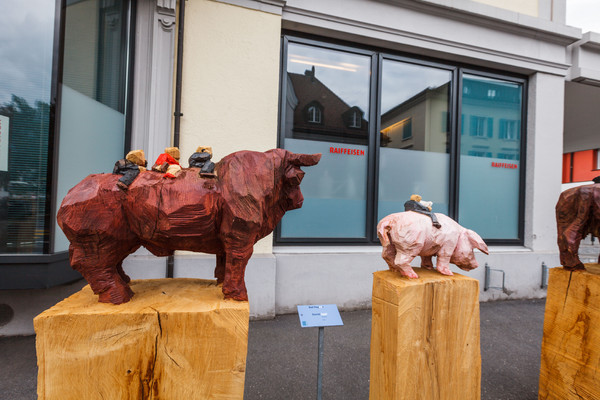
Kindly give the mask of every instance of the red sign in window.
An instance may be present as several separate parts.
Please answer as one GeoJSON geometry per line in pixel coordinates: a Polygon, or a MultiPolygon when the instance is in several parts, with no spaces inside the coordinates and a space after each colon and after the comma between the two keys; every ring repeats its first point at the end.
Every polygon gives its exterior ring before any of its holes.
{"type": "Polygon", "coordinates": [[[511,163],[495,162],[492,161],[491,166],[497,168],[518,169],[518,165],[516,164],[511,163]]]}
{"type": "Polygon", "coordinates": [[[359,156],[363,156],[365,155],[365,151],[360,149],[342,148],[338,148],[330,147],[330,153],[338,154],[342,154],[359,156]]]}

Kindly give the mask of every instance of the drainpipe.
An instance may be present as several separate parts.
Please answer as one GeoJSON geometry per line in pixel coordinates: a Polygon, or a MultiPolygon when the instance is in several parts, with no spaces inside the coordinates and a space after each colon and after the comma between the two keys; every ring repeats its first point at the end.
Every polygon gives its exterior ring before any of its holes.
{"type": "MultiPolygon", "coordinates": [[[[177,48],[176,71],[174,123],[174,128],[173,147],[179,147],[180,143],[180,120],[183,115],[181,112],[181,96],[182,78],[183,56],[184,23],[185,11],[185,2],[188,0],[179,0],[179,6],[177,48]]],[[[167,270],[166,272],[167,278],[173,278],[174,274],[174,256],[170,254],[167,258],[167,270]]]]}

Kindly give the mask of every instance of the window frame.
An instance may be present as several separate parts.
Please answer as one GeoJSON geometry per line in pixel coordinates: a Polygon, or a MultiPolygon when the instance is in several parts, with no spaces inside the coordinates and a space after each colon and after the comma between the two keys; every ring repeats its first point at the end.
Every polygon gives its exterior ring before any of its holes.
{"type": "Polygon", "coordinates": [[[382,86],[382,68],[384,59],[446,70],[451,73],[447,119],[449,138],[448,142],[449,168],[448,180],[449,193],[448,216],[458,221],[459,200],[460,142],[462,134],[469,135],[463,129],[462,105],[463,77],[466,74],[502,80],[522,85],[521,125],[519,134],[520,150],[518,156],[521,165],[519,184],[518,239],[484,239],[488,245],[524,245],[525,218],[526,134],[528,80],[526,76],[484,68],[480,69],[461,63],[456,63],[394,51],[388,49],[363,45],[284,30],[281,37],[280,81],[277,146],[283,148],[285,136],[285,98],[287,91],[287,69],[288,47],[290,43],[313,46],[319,48],[346,52],[354,54],[371,56],[371,84],[368,119],[369,127],[367,172],[366,235],[362,238],[302,237],[286,238],[281,237],[281,223],[274,229],[274,245],[379,245],[376,231],[377,217],[380,138],[381,123],[380,118],[380,102],[382,86]]]}

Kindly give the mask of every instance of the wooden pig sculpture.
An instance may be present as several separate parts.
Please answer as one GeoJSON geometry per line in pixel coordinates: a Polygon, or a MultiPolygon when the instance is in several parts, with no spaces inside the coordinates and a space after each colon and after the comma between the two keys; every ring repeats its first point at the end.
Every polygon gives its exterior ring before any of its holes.
{"type": "Polygon", "coordinates": [[[445,215],[435,213],[442,228],[433,227],[431,217],[412,211],[406,211],[385,216],[377,225],[377,234],[383,247],[382,256],[390,268],[409,278],[419,278],[410,265],[411,261],[417,256],[421,256],[421,267],[428,269],[433,269],[432,256],[437,256],[436,268],[439,273],[446,275],[453,275],[449,268],[450,262],[465,270],[469,270],[479,267],[472,250],[477,248],[488,255],[488,247],[477,233],[461,226],[453,220],[445,215]]]}
{"type": "MultiPolygon", "coordinates": [[[[561,193],[555,208],[557,225],[557,239],[560,255],[560,261],[563,267],[568,270],[584,269],[585,268],[578,255],[579,246],[582,239],[590,233],[596,237],[600,237],[600,184],[594,184],[590,185],[585,185],[568,189],[561,193]]],[[[598,261],[600,264],[600,256],[598,261]]]]}
{"type": "Polygon", "coordinates": [[[303,199],[299,186],[305,173],[299,167],[316,165],[322,155],[295,154],[283,149],[274,149],[264,152],[240,151],[224,157],[215,167],[216,178],[204,178],[199,175],[200,168],[183,168],[175,179],[163,179],[163,174],[150,171],[141,173],[125,192],[115,185],[120,175],[108,174],[90,175],[68,192],[57,214],[58,223],[70,241],[69,251],[71,266],[82,274],[101,301],[117,304],[129,301],[133,293],[128,285],[129,277],[123,272],[122,261],[142,245],[157,256],[172,255],[175,249],[216,254],[215,276],[222,287],[225,298],[248,300],[244,279],[246,265],[253,251],[254,243],[271,233],[286,211],[302,207],[303,199]]]}

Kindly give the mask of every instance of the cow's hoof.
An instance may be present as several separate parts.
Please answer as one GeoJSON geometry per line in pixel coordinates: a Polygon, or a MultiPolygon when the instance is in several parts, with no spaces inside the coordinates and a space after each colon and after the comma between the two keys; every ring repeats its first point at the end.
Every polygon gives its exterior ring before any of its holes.
{"type": "Polygon", "coordinates": [[[99,294],[99,302],[116,304],[120,304],[128,302],[132,297],[134,293],[128,285],[116,285],[99,294]]]}
{"type": "Polygon", "coordinates": [[[583,263],[579,263],[572,267],[568,266],[563,266],[563,268],[569,271],[581,270],[585,270],[585,265],[584,267],[583,263]]]}
{"type": "Polygon", "coordinates": [[[248,301],[247,291],[238,290],[234,290],[228,289],[224,286],[223,285],[223,290],[224,298],[227,299],[232,299],[238,301],[248,301]]]}

